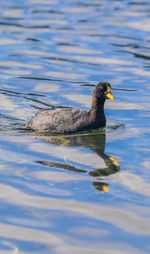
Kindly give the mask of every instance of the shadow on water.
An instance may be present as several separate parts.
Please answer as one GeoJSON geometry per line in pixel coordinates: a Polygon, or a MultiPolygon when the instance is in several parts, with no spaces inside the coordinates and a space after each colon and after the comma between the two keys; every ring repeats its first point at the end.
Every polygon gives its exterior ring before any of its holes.
{"type": "MultiPolygon", "coordinates": [[[[108,192],[109,190],[108,185],[107,183],[103,181],[103,178],[115,173],[119,171],[120,170],[120,166],[116,159],[113,157],[106,154],[105,153],[106,136],[105,129],[102,130],[97,132],[98,133],[80,134],[68,136],[43,136],[39,138],[48,143],[54,144],[58,146],[77,147],[88,148],[91,150],[104,161],[105,165],[105,167],[94,170],[91,169],[88,173],[88,174],[96,179],[93,182],[93,187],[99,191],[108,192]]],[[[85,173],[88,171],[82,169],[78,167],[73,166],[68,163],[59,163],[51,161],[47,161],[39,160],[41,161],[36,161],[36,162],[45,166],[54,167],[81,173],[85,173]]]]}

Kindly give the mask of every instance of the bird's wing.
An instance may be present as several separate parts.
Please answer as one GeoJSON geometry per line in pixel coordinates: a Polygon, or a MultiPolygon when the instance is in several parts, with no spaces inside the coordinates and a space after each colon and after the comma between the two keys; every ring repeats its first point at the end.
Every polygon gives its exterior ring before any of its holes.
{"type": "Polygon", "coordinates": [[[71,129],[77,128],[79,126],[84,122],[87,120],[87,112],[88,111],[75,108],[58,108],[60,109],[50,110],[42,110],[38,111],[36,115],[29,121],[28,126],[29,127],[35,130],[45,130],[56,131],[54,130],[61,132],[61,130],[67,129],[68,131],[71,129]]]}

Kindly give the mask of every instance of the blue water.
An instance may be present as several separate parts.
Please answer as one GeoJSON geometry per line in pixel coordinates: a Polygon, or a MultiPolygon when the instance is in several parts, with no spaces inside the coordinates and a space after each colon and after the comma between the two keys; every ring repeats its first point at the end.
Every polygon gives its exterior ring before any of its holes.
{"type": "Polygon", "coordinates": [[[150,252],[150,120],[150,71],[150,5],[149,1],[129,0],[125,1],[95,0],[91,1],[29,0],[25,1],[15,0],[1,0],[0,5],[0,136],[0,254],[15,253],[90,254],[122,254],[129,253],[144,254],[150,252]],[[40,108],[50,108],[64,106],[79,107],[85,109],[90,109],[93,85],[103,80],[110,82],[115,101],[107,101],[105,105],[105,112],[107,120],[107,125],[105,129],[96,131],[64,136],[39,134],[27,130],[26,123],[40,108]]]}

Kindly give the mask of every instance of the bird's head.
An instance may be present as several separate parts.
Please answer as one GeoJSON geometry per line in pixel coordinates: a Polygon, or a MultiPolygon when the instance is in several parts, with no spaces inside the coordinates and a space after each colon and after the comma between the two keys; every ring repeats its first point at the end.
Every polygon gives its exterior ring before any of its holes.
{"type": "Polygon", "coordinates": [[[111,87],[109,83],[105,82],[100,82],[96,85],[95,89],[96,95],[96,97],[100,98],[98,97],[103,97],[105,99],[112,99],[110,100],[114,101],[114,98],[111,92],[111,87]]]}

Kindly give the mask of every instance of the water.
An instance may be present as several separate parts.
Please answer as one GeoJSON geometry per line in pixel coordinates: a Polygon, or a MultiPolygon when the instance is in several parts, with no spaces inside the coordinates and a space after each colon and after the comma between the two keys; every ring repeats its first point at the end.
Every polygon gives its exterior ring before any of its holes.
{"type": "Polygon", "coordinates": [[[149,1],[130,0],[124,1],[95,0],[91,1],[29,0],[25,1],[15,0],[1,0],[0,5],[1,16],[0,21],[0,127],[0,253],[46,253],[59,254],[76,253],[87,254],[140,253],[144,254],[150,252],[150,161],[149,157],[150,149],[150,104],[149,100],[150,92],[149,78],[150,58],[150,5],[149,1]],[[93,84],[104,80],[110,82],[113,88],[114,102],[108,101],[105,106],[105,112],[107,119],[107,127],[102,130],[65,136],[37,134],[29,131],[25,127],[28,120],[40,108],[67,106],[79,107],[85,109],[90,108],[93,84]]]}

